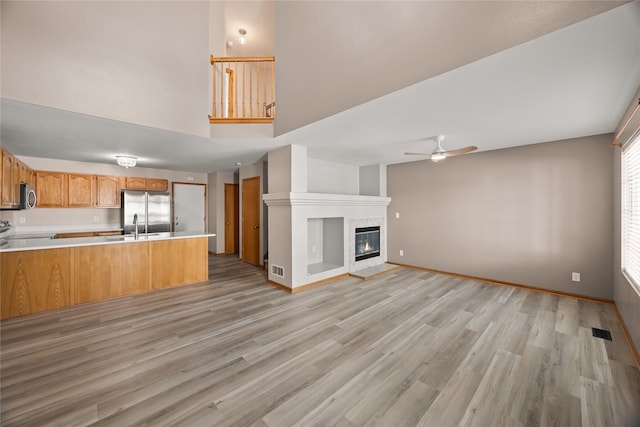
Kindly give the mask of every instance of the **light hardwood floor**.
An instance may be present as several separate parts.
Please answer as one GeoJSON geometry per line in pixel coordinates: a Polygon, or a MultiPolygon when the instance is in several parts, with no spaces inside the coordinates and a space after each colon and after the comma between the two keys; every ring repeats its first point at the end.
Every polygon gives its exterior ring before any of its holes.
{"type": "Polygon", "coordinates": [[[128,426],[132,425],[227,426],[454,426],[617,426],[636,425],[640,406],[640,374],[611,305],[449,277],[403,267],[369,281],[347,278],[292,295],[265,283],[264,271],[242,263],[233,257],[210,257],[210,282],[73,307],[1,322],[1,404],[2,426],[128,426]],[[611,330],[613,342],[591,337],[591,327],[611,330]]]}

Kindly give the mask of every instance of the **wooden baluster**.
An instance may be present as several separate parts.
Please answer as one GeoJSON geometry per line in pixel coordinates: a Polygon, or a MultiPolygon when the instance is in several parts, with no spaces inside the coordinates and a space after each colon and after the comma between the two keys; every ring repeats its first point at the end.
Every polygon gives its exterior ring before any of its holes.
{"type": "Polygon", "coordinates": [[[253,68],[254,64],[252,62],[250,65],[250,96],[249,103],[250,109],[249,113],[251,118],[253,118],[253,72],[253,68]]]}
{"type": "Polygon", "coordinates": [[[267,62],[263,60],[264,80],[264,99],[263,108],[264,112],[263,113],[263,117],[266,117],[267,94],[267,62]]]}
{"type": "Polygon", "coordinates": [[[271,103],[273,104],[271,108],[271,113],[270,117],[274,118],[275,116],[275,60],[271,60],[271,81],[272,79],[271,86],[271,103]]]}
{"type": "Polygon", "coordinates": [[[217,118],[216,105],[217,101],[216,96],[217,96],[216,91],[216,79],[217,69],[215,61],[212,65],[213,65],[213,100],[212,117],[217,118]]]}
{"type": "Polygon", "coordinates": [[[256,78],[257,83],[256,96],[256,105],[258,114],[257,117],[261,117],[260,108],[260,82],[261,78],[260,71],[260,63],[256,61],[257,80],[256,78]]]}
{"type": "Polygon", "coordinates": [[[242,65],[242,115],[243,119],[246,116],[245,111],[245,101],[246,97],[245,88],[245,66],[246,62],[243,62],[242,65]]]}
{"type": "Polygon", "coordinates": [[[238,67],[238,63],[236,60],[235,64],[234,79],[235,88],[234,86],[234,104],[235,102],[234,109],[234,117],[238,117],[238,77],[237,71],[238,67]]]}

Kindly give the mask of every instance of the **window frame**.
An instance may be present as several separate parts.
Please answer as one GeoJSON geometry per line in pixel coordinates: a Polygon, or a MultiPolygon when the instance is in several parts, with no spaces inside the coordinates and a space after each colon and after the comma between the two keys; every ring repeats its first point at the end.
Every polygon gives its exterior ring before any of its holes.
{"type": "Polygon", "coordinates": [[[640,295],[640,131],[636,133],[621,149],[621,184],[620,188],[621,230],[621,255],[620,259],[621,271],[624,276],[640,295]]]}

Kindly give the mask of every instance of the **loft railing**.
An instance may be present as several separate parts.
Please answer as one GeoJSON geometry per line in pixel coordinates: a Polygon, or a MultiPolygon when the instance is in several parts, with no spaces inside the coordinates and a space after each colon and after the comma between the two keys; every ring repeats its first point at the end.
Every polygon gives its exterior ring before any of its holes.
{"type": "Polygon", "coordinates": [[[221,57],[217,58],[211,55],[210,60],[213,70],[213,98],[212,113],[209,117],[211,123],[272,123],[275,115],[275,57],[221,57]]]}

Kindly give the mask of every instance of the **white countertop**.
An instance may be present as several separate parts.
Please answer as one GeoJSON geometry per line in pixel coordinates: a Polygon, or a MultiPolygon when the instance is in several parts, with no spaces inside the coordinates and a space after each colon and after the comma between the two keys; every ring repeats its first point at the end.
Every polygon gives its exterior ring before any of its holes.
{"type": "Polygon", "coordinates": [[[126,235],[104,236],[92,237],[70,238],[53,239],[49,238],[31,238],[19,239],[17,235],[11,240],[7,240],[1,241],[0,248],[0,253],[5,252],[62,248],[71,247],[88,246],[108,244],[115,244],[137,242],[204,237],[212,237],[216,236],[215,234],[198,232],[175,232],[153,233],[148,235],[140,234],[137,241],[132,234],[126,235]]]}

